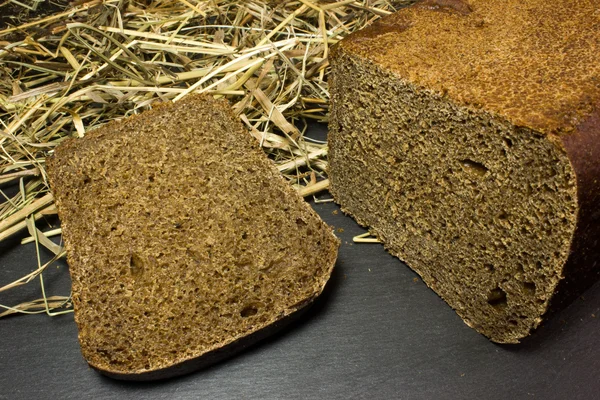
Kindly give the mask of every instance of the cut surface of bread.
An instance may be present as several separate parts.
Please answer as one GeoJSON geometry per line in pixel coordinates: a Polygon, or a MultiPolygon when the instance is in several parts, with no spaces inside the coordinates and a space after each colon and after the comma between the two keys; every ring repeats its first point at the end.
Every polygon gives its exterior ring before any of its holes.
{"type": "Polygon", "coordinates": [[[329,135],[331,193],[344,210],[379,237],[390,252],[402,259],[472,327],[495,342],[516,343],[539,325],[549,308],[571,298],[599,278],[600,196],[600,24],[597,1],[563,1],[427,0],[385,18],[343,40],[332,52],[332,107],[329,135]]]}
{"type": "Polygon", "coordinates": [[[311,303],[323,290],[335,263],[339,241],[311,208],[285,181],[238,120],[226,101],[203,96],[192,96],[176,103],[157,106],[139,115],[107,125],[89,133],[83,139],[70,139],[60,145],[47,161],[51,186],[59,212],[72,280],[73,299],[82,353],[91,366],[113,377],[138,380],[163,378],[184,373],[211,363],[263,337],[311,303]]]}

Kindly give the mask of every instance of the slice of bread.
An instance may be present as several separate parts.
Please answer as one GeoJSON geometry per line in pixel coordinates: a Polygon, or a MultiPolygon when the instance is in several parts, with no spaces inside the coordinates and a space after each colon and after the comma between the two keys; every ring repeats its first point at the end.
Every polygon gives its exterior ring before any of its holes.
{"type": "Polygon", "coordinates": [[[600,277],[600,44],[599,8],[596,1],[494,0],[426,0],[393,14],[346,38],[333,50],[331,87],[332,101],[329,143],[331,191],[336,201],[362,224],[370,227],[388,249],[415,270],[469,325],[495,342],[516,343],[538,326],[549,308],[560,307],[600,277]]]}
{"type": "Polygon", "coordinates": [[[202,96],[192,96],[174,104],[160,105],[137,116],[109,124],[89,133],[83,139],[70,139],[60,145],[47,161],[49,179],[59,212],[72,280],[73,300],[83,356],[91,366],[106,374],[120,379],[143,380],[164,378],[185,373],[217,361],[274,331],[307,306],[322,292],[335,264],[339,240],[314,211],[285,181],[238,120],[226,101],[202,96]]]}

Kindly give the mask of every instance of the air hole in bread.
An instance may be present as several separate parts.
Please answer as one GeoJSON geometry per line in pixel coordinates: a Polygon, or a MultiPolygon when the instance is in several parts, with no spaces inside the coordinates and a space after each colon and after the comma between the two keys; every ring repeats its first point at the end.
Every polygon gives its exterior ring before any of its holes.
{"type": "Polygon", "coordinates": [[[488,300],[487,300],[490,305],[497,308],[501,308],[506,306],[507,304],[507,296],[505,291],[499,287],[495,287],[497,288],[491,290],[488,295],[488,300]]]}
{"type": "Polygon", "coordinates": [[[464,159],[459,161],[461,165],[465,171],[473,175],[479,177],[484,177],[489,170],[484,164],[468,159],[464,159]]]}
{"type": "Polygon", "coordinates": [[[302,218],[297,218],[296,220],[296,224],[301,227],[304,226],[308,225],[307,224],[302,218]]]}
{"type": "Polygon", "coordinates": [[[258,312],[258,307],[255,305],[248,305],[241,310],[240,315],[242,318],[246,318],[257,314],[258,312]]]}
{"type": "Polygon", "coordinates": [[[536,261],[535,266],[536,264],[536,268],[541,270],[543,267],[543,265],[541,261],[536,261]]]}
{"type": "Polygon", "coordinates": [[[142,274],[143,270],[143,260],[137,255],[138,254],[132,253],[130,257],[130,261],[129,266],[131,275],[133,276],[137,276],[142,274]]]}
{"type": "Polygon", "coordinates": [[[533,282],[523,282],[523,287],[525,291],[528,295],[534,296],[536,291],[536,284],[533,282]]]}
{"type": "Polygon", "coordinates": [[[498,215],[498,219],[503,220],[504,220],[508,219],[509,215],[504,211],[503,211],[498,215]]]}

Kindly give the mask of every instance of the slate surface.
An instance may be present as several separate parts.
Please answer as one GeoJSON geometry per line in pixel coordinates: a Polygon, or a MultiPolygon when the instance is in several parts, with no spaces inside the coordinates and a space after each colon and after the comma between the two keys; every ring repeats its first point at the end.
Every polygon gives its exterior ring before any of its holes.
{"type": "MultiPolygon", "coordinates": [[[[115,399],[126,398],[149,399],[443,399],[600,399],[600,336],[600,284],[595,284],[585,295],[557,314],[523,344],[514,346],[495,345],[466,326],[455,313],[408,268],[377,244],[352,244],[352,237],[364,231],[333,204],[315,204],[316,211],[335,228],[342,244],[334,275],[324,295],[302,320],[278,335],[218,365],[175,380],[140,384],[115,381],[100,375],[88,367],[79,352],[76,327],[71,314],[52,318],[42,315],[13,317],[0,320],[0,399],[115,399]]],[[[0,246],[0,285],[34,267],[35,251],[33,245],[21,246],[14,240],[0,246]]],[[[47,273],[47,282],[50,294],[64,294],[69,283],[64,265],[47,273]]],[[[15,293],[0,293],[0,304],[15,303],[15,293]]]]}

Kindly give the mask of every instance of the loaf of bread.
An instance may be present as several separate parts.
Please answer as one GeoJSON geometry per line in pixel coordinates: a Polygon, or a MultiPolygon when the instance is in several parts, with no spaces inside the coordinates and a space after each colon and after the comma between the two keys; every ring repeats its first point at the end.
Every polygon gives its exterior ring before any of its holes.
{"type": "Polygon", "coordinates": [[[107,125],[89,133],[83,139],[70,139],[60,145],[47,161],[49,178],[61,221],[72,281],[72,294],[82,354],[91,366],[106,374],[120,379],[145,380],[170,377],[209,365],[262,338],[292,319],[322,292],[335,263],[339,241],[311,208],[285,181],[241,124],[226,101],[202,96],[192,96],[174,104],[161,105],[139,115],[107,125]]]}
{"type": "Polygon", "coordinates": [[[342,208],[381,239],[389,251],[404,261],[472,327],[497,343],[516,343],[537,327],[549,311],[564,304],[600,277],[600,192],[600,7],[597,1],[560,0],[552,3],[542,0],[426,0],[395,13],[350,36],[338,44],[331,57],[330,177],[332,194],[342,208]]]}

